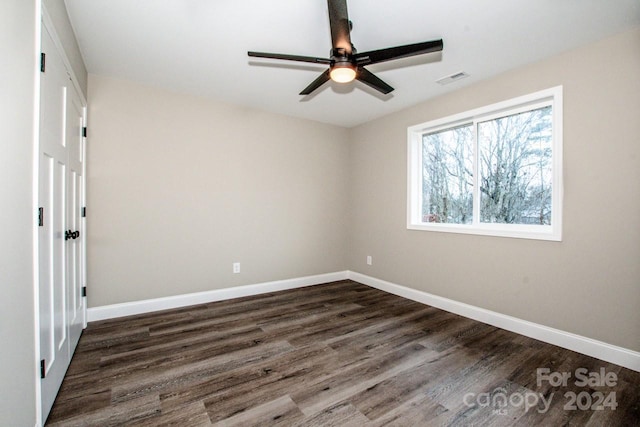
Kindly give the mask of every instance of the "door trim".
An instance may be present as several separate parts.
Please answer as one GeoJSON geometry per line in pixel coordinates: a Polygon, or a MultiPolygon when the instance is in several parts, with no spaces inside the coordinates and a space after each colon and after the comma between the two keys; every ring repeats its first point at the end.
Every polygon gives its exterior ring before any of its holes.
{"type": "MultiPolygon", "coordinates": [[[[34,97],[33,141],[32,198],[32,211],[36,212],[39,206],[39,197],[40,153],[39,149],[40,145],[40,68],[43,19],[43,6],[41,0],[36,0],[34,21],[35,33],[34,70],[34,97]]],[[[39,244],[39,220],[34,213],[32,230],[33,252],[32,256],[33,266],[33,278],[34,334],[34,351],[33,360],[35,384],[35,409],[36,427],[42,426],[42,403],[40,369],[40,315],[39,268],[38,264],[40,251],[39,244]]]]}

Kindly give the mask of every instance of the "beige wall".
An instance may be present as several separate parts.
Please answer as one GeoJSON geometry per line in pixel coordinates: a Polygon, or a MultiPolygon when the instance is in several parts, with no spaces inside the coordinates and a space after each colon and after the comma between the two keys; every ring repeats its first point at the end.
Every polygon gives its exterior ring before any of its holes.
{"type": "Polygon", "coordinates": [[[350,269],[420,290],[639,351],[640,295],[640,228],[636,224],[640,210],[640,120],[640,29],[487,80],[428,102],[350,130],[241,108],[93,75],[89,79],[89,234],[89,307],[350,269]],[[557,85],[564,85],[564,239],[556,242],[412,231],[406,229],[406,127],[557,85]],[[231,263],[242,261],[242,274],[231,274],[231,263]],[[366,255],[374,256],[374,266],[365,265],[366,255]]]}
{"type": "Polygon", "coordinates": [[[43,0],[43,3],[55,27],[56,32],[60,40],[64,47],[67,58],[72,68],[79,85],[85,97],[87,96],[87,71],[78,46],[67,12],[64,0],[43,0]]]}
{"type": "Polygon", "coordinates": [[[89,74],[88,202],[88,302],[90,307],[346,270],[348,143],[346,129],[214,102],[89,74]],[[232,264],[241,261],[242,273],[232,275],[232,264]]]}
{"type": "Polygon", "coordinates": [[[20,0],[3,0],[0,4],[0,51],[3,55],[0,70],[0,115],[2,122],[0,126],[0,220],[3,225],[0,234],[0,288],[2,292],[0,299],[0,386],[0,426],[34,426],[36,421],[35,385],[36,381],[33,260],[33,230],[35,216],[33,202],[33,171],[34,87],[36,67],[35,40],[36,17],[35,2],[20,0]]]}
{"type": "Polygon", "coordinates": [[[640,350],[640,130],[640,29],[486,80],[404,111],[353,129],[351,135],[350,189],[351,203],[349,266],[352,270],[441,296],[635,350],[640,350]],[[564,235],[562,243],[406,230],[406,133],[409,126],[557,85],[564,85],[564,235]],[[374,265],[366,266],[366,255],[373,255],[374,265]]]}

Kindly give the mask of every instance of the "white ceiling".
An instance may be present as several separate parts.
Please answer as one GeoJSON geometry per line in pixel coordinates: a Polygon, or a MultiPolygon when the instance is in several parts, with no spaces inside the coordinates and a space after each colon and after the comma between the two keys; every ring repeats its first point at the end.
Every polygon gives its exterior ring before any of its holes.
{"type": "Polygon", "coordinates": [[[358,82],[342,85],[330,82],[310,96],[304,97],[297,94],[325,70],[324,66],[304,63],[248,58],[247,50],[328,57],[331,46],[326,0],[65,0],[87,69],[92,73],[131,80],[176,91],[195,94],[231,103],[348,127],[354,126],[508,70],[640,25],[640,0],[348,0],[349,19],[353,22],[352,41],[359,52],[442,38],[444,42],[444,52],[373,65],[366,67],[397,90],[388,95],[381,95],[358,82]],[[444,86],[434,83],[438,78],[464,70],[470,77],[444,86]]]}

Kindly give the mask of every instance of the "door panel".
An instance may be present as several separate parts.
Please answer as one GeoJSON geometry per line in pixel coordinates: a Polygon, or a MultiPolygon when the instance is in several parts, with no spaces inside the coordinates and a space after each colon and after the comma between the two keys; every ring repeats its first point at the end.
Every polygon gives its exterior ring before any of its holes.
{"type": "Polygon", "coordinates": [[[53,300],[54,290],[54,278],[53,269],[55,264],[53,247],[54,245],[52,208],[54,196],[54,165],[55,159],[46,154],[42,154],[40,160],[39,193],[40,205],[43,209],[42,225],[39,229],[39,275],[40,293],[39,310],[41,322],[40,335],[40,346],[41,358],[49,362],[44,368],[49,371],[55,355],[54,346],[55,337],[54,330],[54,304],[53,300]]]}
{"type": "MultiPolygon", "coordinates": [[[[54,164],[54,188],[52,212],[54,221],[53,234],[54,249],[53,258],[54,263],[53,274],[53,305],[52,309],[54,316],[55,351],[61,351],[66,343],[67,334],[66,321],[66,291],[65,287],[66,275],[66,246],[64,238],[64,231],[66,224],[65,216],[66,206],[66,165],[61,161],[56,160],[54,164]]],[[[50,364],[59,361],[54,359],[50,364]]]]}

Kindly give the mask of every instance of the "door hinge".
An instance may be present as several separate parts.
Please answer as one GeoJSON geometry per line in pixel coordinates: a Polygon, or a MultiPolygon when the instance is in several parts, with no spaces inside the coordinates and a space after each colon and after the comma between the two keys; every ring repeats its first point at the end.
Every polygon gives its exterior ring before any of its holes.
{"type": "Polygon", "coordinates": [[[82,297],[86,297],[87,295],[87,287],[85,286],[82,287],[81,295],[82,297]]]}
{"type": "Polygon", "coordinates": [[[38,223],[39,227],[45,226],[44,225],[44,209],[43,207],[39,207],[38,212],[38,223]]]}
{"type": "Polygon", "coordinates": [[[81,216],[84,217],[86,217],[86,207],[83,207],[81,212],[81,216]]]}
{"type": "Polygon", "coordinates": [[[86,126],[82,128],[82,135],[85,139],[87,136],[87,128],[86,126]]]}
{"type": "Polygon", "coordinates": [[[46,373],[45,371],[46,367],[46,363],[45,359],[42,359],[40,362],[40,371],[41,379],[43,379],[46,377],[46,373]]]}
{"type": "Polygon", "coordinates": [[[42,52],[41,55],[41,62],[40,71],[44,73],[45,72],[46,64],[46,54],[42,52]]]}

